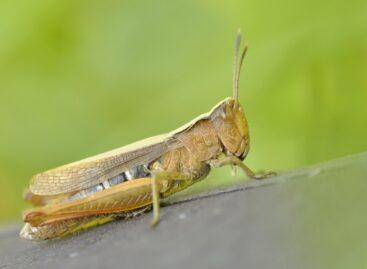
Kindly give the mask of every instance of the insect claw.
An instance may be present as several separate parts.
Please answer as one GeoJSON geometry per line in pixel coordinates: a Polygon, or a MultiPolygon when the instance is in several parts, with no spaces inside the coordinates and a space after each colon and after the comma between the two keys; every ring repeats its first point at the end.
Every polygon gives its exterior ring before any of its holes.
{"type": "Polygon", "coordinates": [[[159,215],[157,216],[158,215],[154,215],[150,225],[151,228],[155,228],[159,221],[159,215]]]}
{"type": "Polygon", "coordinates": [[[234,165],[232,165],[231,168],[231,174],[232,176],[236,176],[237,174],[237,167],[234,165]]]}
{"type": "Polygon", "coordinates": [[[273,176],[277,176],[277,173],[272,171],[268,171],[270,172],[267,172],[255,174],[253,178],[257,180],[260,180],[268,178],[273,176]]]}

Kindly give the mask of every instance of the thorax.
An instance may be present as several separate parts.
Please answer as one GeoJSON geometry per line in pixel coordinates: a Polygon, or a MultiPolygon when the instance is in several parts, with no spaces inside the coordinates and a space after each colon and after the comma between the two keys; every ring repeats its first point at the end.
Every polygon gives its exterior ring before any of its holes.
{"type": "Polygon", "coordinates": [[[209,120],[203,120],[198,122],[188,130],[175,135],[175,138],[181,142],[182,146],[174,150],[168,152],[163,155],[150,166],[153,173],[161,171],[170,172],[178,172],[191,175],[193,179],[182,181],[176,180],[164,182],[164,188],[163,190],[164,196],[168,196],[173,193],[181,190],[206,177],[210,170],[210,168],[206,161],[217,157],[222,151],[222,147],[218,137],[212,124],[209,120]]]}

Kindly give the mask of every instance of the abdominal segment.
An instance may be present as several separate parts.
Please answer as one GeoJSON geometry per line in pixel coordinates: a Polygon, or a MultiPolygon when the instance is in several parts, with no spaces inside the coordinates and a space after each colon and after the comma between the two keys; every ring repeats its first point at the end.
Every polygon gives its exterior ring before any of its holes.
{"type": "Polygon", "coordinates": [[[78,192],[72,195],[67,198],[68,201],[72,201],[85,198],[98,192],[100,192],[106,189],[108,189],[116,185],[129,181],[141,178],[150,177],[150,172],[147,167],[146,165],[141,165],[134,167],[131,169],[123,172],[103,182],[93,186],[89,188],[78,192]]]}

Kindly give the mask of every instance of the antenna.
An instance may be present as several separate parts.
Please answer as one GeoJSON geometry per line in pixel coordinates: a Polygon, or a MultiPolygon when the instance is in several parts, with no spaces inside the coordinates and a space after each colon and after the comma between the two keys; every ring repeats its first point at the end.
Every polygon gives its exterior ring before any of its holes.
{"type": "Polygon", "coordinates": [[[234,50],[233,74],[233,97],[237,102],[238,100],[239,78],[245,56],[248,48],[247,44],[245,44],[240,57],[240,60],[238,60],[239,53],[241,42],[241,29],[238,29],[238,32],[236,38],[234,50]]]}

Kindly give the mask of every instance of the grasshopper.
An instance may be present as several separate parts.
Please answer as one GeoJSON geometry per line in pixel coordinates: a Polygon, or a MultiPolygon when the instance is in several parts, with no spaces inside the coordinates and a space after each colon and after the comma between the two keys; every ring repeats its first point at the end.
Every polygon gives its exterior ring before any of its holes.
{"type": "Polygon", "coordinates": [[[23,217],[26,224],[20,232],[22,238],[33,240],[40,240],[63,236],[120,218],[132,217],[153,208],[152,226],[157,225],[159,218],[160,200],[180,191],[205,178],[209,174],[210,169],[228,165],[240,167],[247,176],[254,179],[268,177],[274,173],[256,174],[242,162],[249,152],[249,132],[248,123],[241,105],[238,99],[239,77],[243,62],[247,49],[246,44],[240,54],[241,40],[241,35],[239,31],[235,43],[233,77],[233,96],[225,99],[212,108],[209,112],[201,115],[185,125],[169,133],[152,137],[126,146],[72,163],[35,175],[31,180],[29,187],[25,193],[25,199],[35,207],[25,212],[23,217]]]}

